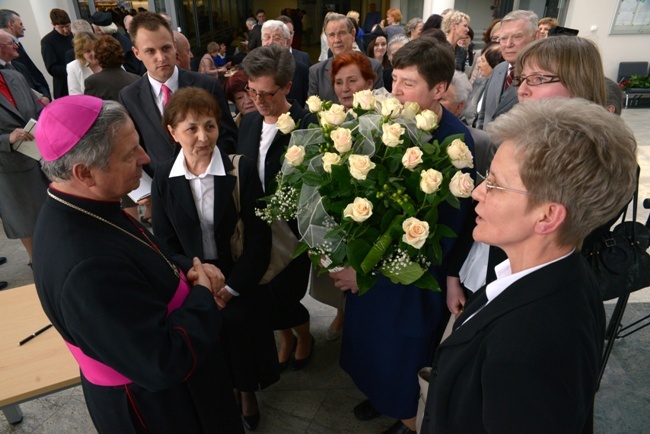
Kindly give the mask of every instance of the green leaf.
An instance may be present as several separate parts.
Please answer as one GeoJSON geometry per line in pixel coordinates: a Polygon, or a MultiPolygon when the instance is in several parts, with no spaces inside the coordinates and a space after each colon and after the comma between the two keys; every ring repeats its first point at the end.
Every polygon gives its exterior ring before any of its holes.
{"type": "Polygon", "coordinates": [[[437,153],[438,147],[435,145],[431,143],[425,143],[421,145],[421,147],[422,151],[426,154],[430,155],[434,155],[437,153]]]}
{"type": "Polygon", "coordinates": [[[357,273],[356,279],[359,290],[359,295],[362,296],[376,284],[377,277],[373,275],[365,275],[357,273]]]}
{"type": "Polygon", "coordinates": [[[300,242],[298,246],[294,252],[291,257],[291,259],[294,259],[300,256],[309,250],[309,246],[308,244],[304,242],[300,242]]]}
{"type": "Polygon", "coordinates": [[[453,207],[457,209],[460,209],[460,203],[458,198],[452,194],[450,194],[446,199],[447,202],[453,207]]]}
{"type": "Polygon", "coordinates": [[[396,215],[397,213],[396,211],[392,209],[387,209],[382,218],[380,229],[382,233],[387,231],[388,230],[393,219],[396,215]]]}
{"type": "Polygon", "coordinates": [[[441,148],[445,148],[449,146],[455,139],[459,139],[465,142],[465,134],[463,133],[459,133],[461,134],[456,134],[448,136],[444,139],[440,146],[441,148]]]}
{"type": "Polygon", "coordinates": [[[364,259],[370,250],[372,246],[367,242],[361,239],[356,239],[349,242],[346,247],[346,254],[351,266],[360,273],[362,272],[361,264],[364,259]]]}
{"type": "Polygon", "coordinates": [[[431,290],[435,292],[441,292],[440,286],[435,278],[430,273],[426,272],[418,279],[413,284],[422,289],[427,289],[431,290]]]}
{"type": "Polygon", "coordinates": [[[317,173],[310,171],[306,172],[302,174],[302,179],[304,183],[310,186],[317,187],[324,183],[325,181],[324,177],[321,175],[317,173]]]}
{"type": "Polygon", "coordinates": [[[378,238],[372,246],[370,250],[360,265],[360,267],[364,274],[369,274],[372,270],[383,257],[386,251],[392,243],[392,237],[388,231],[378,238]]]}
{"type": "Polygon", "coordinates": [[[436,227],[435,232],[436,236],[450,238],[456,238],[457,234],[449,227],[445,225],[439,224],[436,227]]]}
{"type": "Polygon", "coordinates": [[[414,262],[411,262],[405,267],[396,273],[388,270],[384,267],[380,268],[381,273],[387,277],[390,278],[391,282],[405,285],[409,285],[415,282],[421,278],[426,271],[418,264],[414,262]]]}

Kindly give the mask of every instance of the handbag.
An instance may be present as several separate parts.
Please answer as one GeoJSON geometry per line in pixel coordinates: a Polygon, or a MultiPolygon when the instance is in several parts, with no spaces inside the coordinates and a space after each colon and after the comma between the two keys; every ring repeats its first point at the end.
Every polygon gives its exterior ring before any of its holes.
{"type": "MultiPolygon", "coordinates": [[[[276,220],[271,224],[272,240],[269,265],[259,284],[267,284],[289,265],[292,260],[292,256],[298,246],[298,241],[292,230],[284,220],[276,220]]],[[[240,187],[239,176],[239,161],[242,155],[229,155],[234,168],[227,173],[237,178],[235,187],[233,190],[233,197],[238,215],[238,219],[232,237],[231,235],[230,244],[232,257],[235,261],[242,255],[244,248],[244,223],[241,217],[240,187]]]]}
{"type": "Polygon", "coordinates": [[[636,221],[638,200],[638,171],[637,173],[637,186],[633,199],[632,221],[625,221],[627,207],[623,214],[622,221],[613,230],[605,232],[588,246],[583,247],[582,251],[598,280],[603,301],[620,297],[641,289],[650,286],[650,256],[647,251],[650,243],[650,230],[644,225],[636,221]]]}

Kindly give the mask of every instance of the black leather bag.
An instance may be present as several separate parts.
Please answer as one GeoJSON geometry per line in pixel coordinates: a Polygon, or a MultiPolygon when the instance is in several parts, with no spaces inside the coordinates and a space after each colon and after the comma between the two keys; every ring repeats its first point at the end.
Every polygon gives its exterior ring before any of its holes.
{"type": "Polygon", "coordinates": [[[589,263],[600,284],[603,300],[610,300],[650,286],[650,256],[647,252],[650,242],[650,230],[642,224],[636,221],[638,196],[638,183],[633,202],[633,221],[625,221],[625,212],[623,216],[623,221],[612,230],[607,232],[591,242],[588,246],[583,246],[583,254],[589,263]]]}

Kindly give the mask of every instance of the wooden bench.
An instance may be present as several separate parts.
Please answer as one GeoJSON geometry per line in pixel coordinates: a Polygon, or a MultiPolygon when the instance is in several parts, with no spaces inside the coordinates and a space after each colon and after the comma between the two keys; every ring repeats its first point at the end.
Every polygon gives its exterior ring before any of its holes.
{"type": "Polygon", "coordinates": [[[22,422],[22,413],[18,404],[29,400],[74,386],[80,383],[79,368],[60,335],[53,327],[19,347],[18,342],[50,323],[43,311],[33,284],[0,292],[0,408],[10,424],[22,422]]]}

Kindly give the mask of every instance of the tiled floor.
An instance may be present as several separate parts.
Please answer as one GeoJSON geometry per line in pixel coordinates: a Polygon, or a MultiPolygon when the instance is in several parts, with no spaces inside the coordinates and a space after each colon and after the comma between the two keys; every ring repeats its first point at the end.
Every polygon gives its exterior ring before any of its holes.
{"type": "MultiPolygon", "coordinates": [[[[385,417],[369,422],[358,422],[350,410],[364,398],[350,379],[338,366],[339,342],[325,341],[325,332],[334,315],[334,309],[322,305],[307,296],[304,301],[312,316],[312,332],[317,339],[313,361],[303,372],[284,372],[281,381],[259,394],[262,418],[257,432],[282,434],[299,433],[378,433],[389,427],[394,421],[385,417]]],[[[595,428],[597,433],[650,433],[650,326],[616,343],[596,399],[595,428]]],[[[70,434],[95,432],[87,412],[81,390],[77,387],[22,404],[24,421],[12,427],[0,414],[0,434],[9,433],[70,434]]],[[[650,109],[624,110],[623,117],[634,131],[639,143],[639,159],[642,169],[640,198],[650,197],[650,109]]],[[[0,233],[0,255],[8,257],[8,263],[0,267],[0,279],[9,281],[12,288],[33,282],[25,251],[17,240],[8,240],[0,233]]],[[[650,313],[650,288],[633,294],[623,322],[627,324],[650,313]]],[[[611,314],[612,304],[607,304],[607,311],[611,314]]],[[[648,210],[641,210],[644,221],[648,210]]],[[[0,370],[2,365],[0,354],[0,370]]]]}

